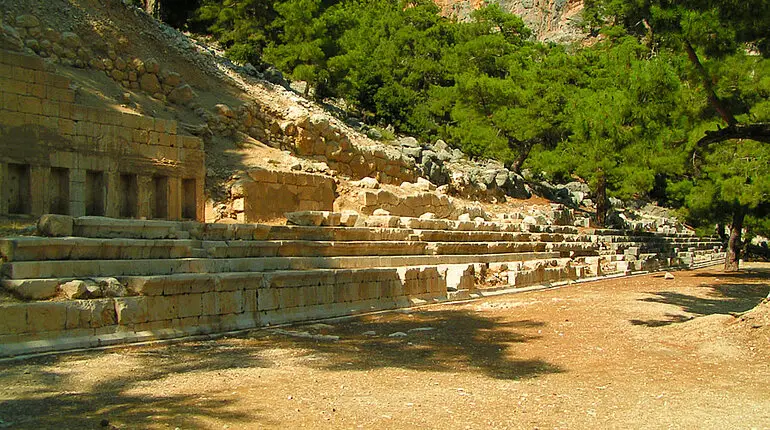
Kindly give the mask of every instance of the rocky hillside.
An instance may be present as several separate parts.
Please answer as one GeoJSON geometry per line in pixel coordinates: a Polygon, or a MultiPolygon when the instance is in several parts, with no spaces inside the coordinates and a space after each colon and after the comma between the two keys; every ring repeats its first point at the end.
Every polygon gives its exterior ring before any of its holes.
{"type": "MultiPolygon", "coordinates": [[[[534,32],[539,40],[563,43],[573,42],[582,39],[584,35],[579,26],[580,16],[584,4],[584,0],[493,0],[505,10],[522,17],[525,22],[534,32]]],[[[457,17],[462,20],[467,19],[472,11],[490,3],[482,0],[435,0],[446,15],[457,17]]]]}

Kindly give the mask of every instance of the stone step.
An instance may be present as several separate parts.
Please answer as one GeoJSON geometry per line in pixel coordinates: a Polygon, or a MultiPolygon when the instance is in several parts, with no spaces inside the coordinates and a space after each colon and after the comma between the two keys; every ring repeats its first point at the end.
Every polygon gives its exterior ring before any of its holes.
{"type": "Polygon", "coordinates": [[[547,252],[520,252],[518,253],[470,255],[423,255],[401,256],[291,257],[235,258],[214,259],[210,258],[160,259],[150,260],[89,260],[67,261],[22,261],[3,263],[1,272],[4,277],[12,280],[56,278],[65,280],[81,278],[151,275],[163,275],[185,273],[261,272],[281,270],[344,269],[374,267],[393,267],[448,264],[487,263],[553,258],[559,257],[559,253],[547,252]]]}
{"type": "Polygon", "coordinates": [[[121,219],[96,216],[85,216],[73,218],[73,236],[93,238],[120,238],[143,239],[186,239],[190,237],[188,225],[198,223],[173,221],[153,220],[121,219]]]}
{"type": "Polygon", "coordinates": [[[715,246],[717,247],[721,246],[721,243],[707,242],[700,242],[684,244],[661,242],[622,242],[609,244],[609,249],[621,252],[632,248],[636,248],[649,253],[667,251],[669,252],[675,249],[686,249],[693,248],[699,250],[713,250],[715,246]]]}
{"type": "Polygon", "coordinates": [[[591,236],[559,233],[539,233],[517,232],[496,232],[474,231],[463,231],[453,232],[437,230],[415,230],[415,234],[420,240],[430,242],[527,242],[531,241],[538,242],[560,242],[564,241],[577,242],[591,242],[591,236]]]}
{"type": "Polygon", "coordinates": [[[426,253],[426,242],[380,241],[352,241],[348,242],[308,241],[301,241],[203,241],[203,247],[207,252],[208,257],[215,258],[277,257],[353,256],[386,256],[409,255],[421,255],[426,253]]]}
{"type": "Polygon", "coordinates": [[[546,252],[546,243],[542,242],[431,242],[427,244],[426,252],[436,255],[469,254],[492,254],[507,253],[530,252],[546,252]]]}
{"type": "Polygon", "coordinates": [[[69,238],[23,237],[0,239],[0,260],[13,261],[60,260],[161,259],[193,257],[193,247],[200,247],[200,242],[191,240],[145,239],[102,239],[73,237],[69,238]]]}

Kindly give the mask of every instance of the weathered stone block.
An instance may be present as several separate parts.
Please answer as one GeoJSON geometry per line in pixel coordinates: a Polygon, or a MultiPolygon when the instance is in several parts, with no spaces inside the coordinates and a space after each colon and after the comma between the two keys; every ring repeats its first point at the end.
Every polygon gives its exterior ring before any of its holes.
{"type": "Polygon", "coordinates": [[[263,311],[278,309],[280,306],[280,301],[279,288],[262,288],[258,290],[257,301],[258,299],[258,310],[263,311]]]}
{"type": "Polygon", "coordinates": [[[219,293],[219,313],[224,314],[239,313],[243,312],[243,291],[226,291],[219,293]]]}
{"type": "Polygon", "coordinates": [[[0,334],[20,334],[28,331],[27,322],[27,304],[11,304],[0,306],[0,334]]]}
{"type": "Polygon", "coordinates": [[[27,303],[27,331],[34,333],[57,331],[65,330],[67,313],[67,302],[37,302],[37,303],[27,303]]]}
{"type": "Polygon", "coordinates": [[[170,320],[179,317],[179,298],[184,296],[182,294],[177,296],[151,296],[146,298],[147,321],[151,321],[170,320]]]}
{"type": "Polygon", "coordinates": [[[323,221],[324,217],[324,213],[320,211],[301,211],[299,212],[289,212],[285,214],[288,223],[296,225],[305,226],[320,226],[323,221]]]}
{"type": "Polygon", "coordinates": [[[181,318],[196,316],[200,316],[202,313],[202,294],[186,294],[177,296],[178,316],[181,318]]]}
{"type": "Polygon", "coordinates": [[[48,299],[56,295],[59,281],[56,279],[24,279],[22,280],[4,280],[0,281],[0,286],[26,299],[37,300],[43,300],[48,299]]]}
{"type": "Polygon", "coordinates": [[[148,297],[123,297],[125,298],[114,298],[118,324],[125,326],[133,324],[143,323],[148,321],[147,303],[148,297]]]}

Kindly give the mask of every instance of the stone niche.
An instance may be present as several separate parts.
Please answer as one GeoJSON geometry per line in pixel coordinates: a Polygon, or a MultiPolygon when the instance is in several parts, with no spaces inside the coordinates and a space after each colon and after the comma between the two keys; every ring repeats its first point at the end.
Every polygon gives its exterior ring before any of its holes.
{"type": "Polygon", "coordinates": [[[130,218],[204,220],[204,155],[202,141],[196,137],[178,134],[176,121],[100,109],[77,104],[69,79],[51,72],[39,58],[0,49],[0,216],[39,216],[48,212],[76,216],[88,215],[130,218]]]}
{"type": "Polygon", "coordinates": [[[286,212],[311,210],[316,211],[332,211],[336,194],[336,184],[332,177],[303,173],[257,169],[249,171],[247,176],[235,183],[231,188],[231,194],[233,198],[232,206],[238,221],[247,223],[272,220],[283,217],[286,212]]]}

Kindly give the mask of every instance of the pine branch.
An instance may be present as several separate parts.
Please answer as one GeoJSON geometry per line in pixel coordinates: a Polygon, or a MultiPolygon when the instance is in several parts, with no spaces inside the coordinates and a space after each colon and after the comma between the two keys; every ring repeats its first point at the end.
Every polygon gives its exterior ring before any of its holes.
{"type": "Polygon", "coordinates": [[[697,146],[706,146],[711,144],[733,139],[747,139],[765,143],[770,143],[770,123],[755,123],[753,124],[735,124],[725,128],[715,131],[706,131],[705,136],[698,141],[697,146]]]}

